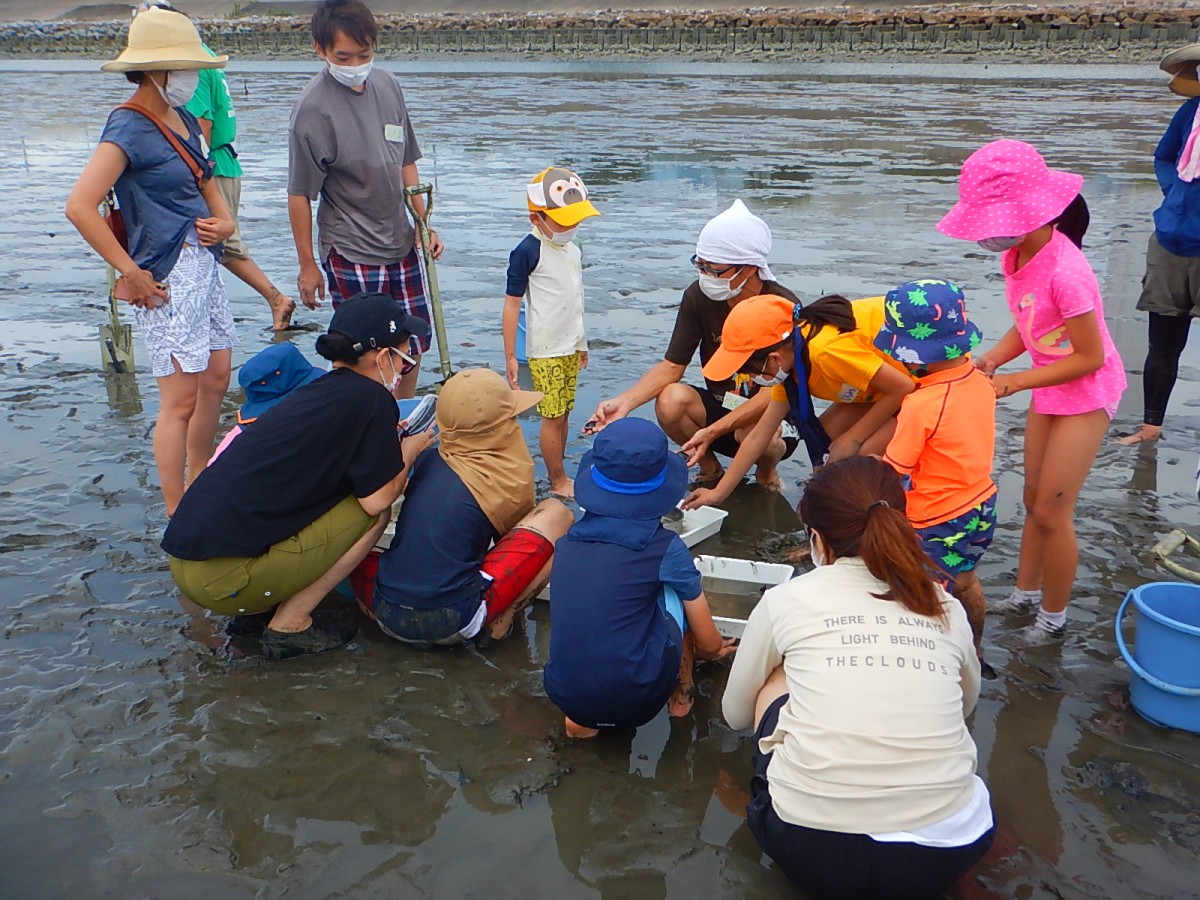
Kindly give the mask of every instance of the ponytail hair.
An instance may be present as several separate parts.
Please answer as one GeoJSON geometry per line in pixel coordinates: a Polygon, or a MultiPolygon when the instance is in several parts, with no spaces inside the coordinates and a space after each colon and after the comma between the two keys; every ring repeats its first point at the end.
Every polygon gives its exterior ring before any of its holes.
{"type": "Polygon", "coordinates": [[[315,348],[318,354],[323,358],[332,362],[339,362],[354,364],[367,352],[369,348],[355,349],[356,345],[351,338],[339,332],[329,332],[319,336],[316,341],[315,348]]]}
{"type": "Polygon", "coordinates": [[[798,512],[805,526],[818,532],[836,557],[860,557],[873,577],[888,584],[888,590],[876,597],[897,602],[912,613],[942,620],[946,616],[940,594],[935,585],[936,570],[923,551],[918,538],[906,517],[906,497],[898,476],[889,465],[873,457],[855,456],[824,466],[811,479],[800,501],[798,512]]]}
{"type": "Polygon", "coordinates": [[[853,331],[856,326],[852,305],[848,299],[841,295],[831,294],[823,296],[809,305],[800,307],[794,315],[795,324],[808,323],[813,330],[808,334],[814,334],[826,325],[831,325],[843,333],[853,331]]]}
{"type": "MultiPolygon", "coordinates": [[[[846,333],[854,330],[856,326],[852,305],[848,299],[840,295],[825,295],[807,306],[797,303],[793,315],[793,325],[797,327],[806,322],[811,328],[807,335],[808,338],[827,325],[835,327],[840,333],[846,333]]],[[[766,364],[766,359],[770,353],[785,350],[793,345],[794,334],[790,332],[785,339],[769,346],[754,351],[741,369],[761,372],[766,364]]],[[[803,362],[806,372],[810,370],[807,341],[803,349],[803,362]]]]}
{"type": "Polygon", "coordinates": [[[1082,194],[1078,194],[1058,217],[1051,224],[1079,248],[1083,248],[1083,239],[1090,223],[1090,212],[1087,204],[1082,194]]]}

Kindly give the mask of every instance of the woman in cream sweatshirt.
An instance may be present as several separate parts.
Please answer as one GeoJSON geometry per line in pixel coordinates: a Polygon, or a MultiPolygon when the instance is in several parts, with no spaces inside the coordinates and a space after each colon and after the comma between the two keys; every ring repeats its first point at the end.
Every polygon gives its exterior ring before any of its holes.
{"type": "Polygon", "coordinates": [[[723,703],[724,716],[733,729],[755,728],[757,747],[747,822],[765,852],[801,887],[814,898],[936,898],[975,864],[992,843],[993,823],[987,788],[976,774],[976,749],[965,722],[979,695],[980,669],[963,607],[938,586],[905,515],[905,494],[893,469],[873,457],[852,457],[821,469],[807,487],[798,510],[809,532],[815,570],[767,592],[752,613],[731,671],[723,703]]]}

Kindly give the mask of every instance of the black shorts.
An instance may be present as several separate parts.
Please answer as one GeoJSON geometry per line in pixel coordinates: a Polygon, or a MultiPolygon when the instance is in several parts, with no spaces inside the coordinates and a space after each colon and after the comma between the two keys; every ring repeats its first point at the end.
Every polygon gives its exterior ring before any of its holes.
{"type": "MultiPolygon", "coordinates": [[[[700,397],[705,409],[706,418],[705,425],[711,425],[731,412],[723,406],[710,390],[688,384],[700,397]]],[[[715,453],[730,458],[735,457],[740,446],[733,433],[726,433],[713,441],[709,448],[715,453]]],[[[799,438],[787,435],[784,439],[785,445],[785,452],[782,459],[786,460],[791,457],[799,443],[799,438]]]]}
{"type": "MultiPolygon", "coordinates": [[[[992,844],[994,827],[973,843],[960,847],[936,848],[913,843],[876,841],[867,835],[826,831],[784,822],[774,810],[770,797],[767,769],[772,755],[756,750],[747,823],[763,851],[772,858],[782,871],[812,897],[846,900],[873,900],[884,896],[893,900],[923,900],[941,895],[979,861],[992,844]]],[[[753,736],[755,744],[776,731],[780,711],[789,697],[785,694],[770,704],[753,736]]]]}

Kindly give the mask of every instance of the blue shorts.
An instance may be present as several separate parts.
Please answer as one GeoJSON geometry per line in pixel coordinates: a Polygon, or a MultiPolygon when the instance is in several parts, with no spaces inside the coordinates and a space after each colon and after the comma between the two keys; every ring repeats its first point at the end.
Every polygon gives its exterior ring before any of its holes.
{"type": "Polygon", "coordinates": [[[916,530],[924,551],[929,558],[951,583],[960,574],[973,571],[994,537],[996,518],[996,493],[986,500],[956,517],[945,522],[916,530]]]}

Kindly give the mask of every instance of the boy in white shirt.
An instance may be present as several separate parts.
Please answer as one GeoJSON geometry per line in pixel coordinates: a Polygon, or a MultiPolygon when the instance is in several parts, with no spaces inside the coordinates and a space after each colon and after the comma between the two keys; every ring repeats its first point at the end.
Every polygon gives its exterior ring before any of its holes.
{"type": "Polygon", "coordinates": [[[588,198],[588,190],[578,175],[567,169],[552,166],[537,174],[527,186],[527,202],[532,230],[510,254],[502,326],[507,381],[517,390],[518,368],[516,345],[518,320],[523,300],[527,302],[526,354],[534,388],[545,395],[536,407],[542,418],[539,443],[549,478],[551,495],[573,501],[573,483],[563,467],[569,413],[574,405],[579,370],[588,367],[588,354],[584,326],[581,251],[573,241],[579,222],[599,213],[588,198]]]}

